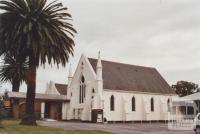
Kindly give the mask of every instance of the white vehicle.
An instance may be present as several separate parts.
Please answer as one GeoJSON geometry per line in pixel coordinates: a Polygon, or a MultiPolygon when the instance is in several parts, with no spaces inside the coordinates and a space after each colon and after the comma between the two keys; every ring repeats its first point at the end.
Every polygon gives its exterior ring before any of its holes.
{"type": "Polygon", "coordinates": [[[200,113],[198,113],[194,119],[194,130],[196,134],[200,134],[200,113]]]}

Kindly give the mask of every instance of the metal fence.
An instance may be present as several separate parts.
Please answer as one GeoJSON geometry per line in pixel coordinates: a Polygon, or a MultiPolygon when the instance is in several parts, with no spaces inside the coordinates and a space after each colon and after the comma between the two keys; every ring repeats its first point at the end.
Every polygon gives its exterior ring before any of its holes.
{"type": "Polygon", "coordinates": [[[195,115],[173,115],[169,114],[168,119],[169,120],[168,123],[168,129],[173,130],[193,130],[193,127],[195,115]]]}

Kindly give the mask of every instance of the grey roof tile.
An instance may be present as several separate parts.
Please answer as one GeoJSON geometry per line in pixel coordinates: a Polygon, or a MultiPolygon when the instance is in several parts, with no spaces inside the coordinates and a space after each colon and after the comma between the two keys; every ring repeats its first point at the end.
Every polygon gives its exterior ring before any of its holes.
{"type": "MultiPolygon", "coordinates": [[[[155,93],[168,94],[175,94],[175,93],[171,88],[167,82],[165,80],[155,68],[139,66],[126,64],[107,61],[102,60],[103,89],[118,90],[132,91],[147,92],[155,93]]],[[[97,59],[88,58],[95,72],[96,72],[97,59]]]]}

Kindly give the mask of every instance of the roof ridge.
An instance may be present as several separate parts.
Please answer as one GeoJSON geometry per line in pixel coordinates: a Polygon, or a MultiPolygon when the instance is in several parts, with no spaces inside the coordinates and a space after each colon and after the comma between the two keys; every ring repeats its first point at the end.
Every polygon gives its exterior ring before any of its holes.
{"type": "MultiPolygon", "coordinates": [[[[119,62],[115,61],[106,60],[102,60],[100,61],[114,63],[115,64],[119,64],[131,66],[140,67],[149,69],[153,69],[158,70],[154,67],[150,67],[146,66],[137,65],[126,63],[119,62]]],[[[87,59],[97,60],[99,59],[93,58],[89,58],[87,59]]]]}

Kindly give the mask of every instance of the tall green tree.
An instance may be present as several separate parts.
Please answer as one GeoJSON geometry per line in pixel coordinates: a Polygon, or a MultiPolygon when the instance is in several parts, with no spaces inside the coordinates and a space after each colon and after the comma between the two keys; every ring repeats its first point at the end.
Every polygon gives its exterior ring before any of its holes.
{"type": "Polygon", "coordinates": [[[28,63],[26,58],[18,56],[13,56],[10,54],[6,54],[3,59],[2,65],[0,67],[0,81],[3,82],[10,82],[12,85],[12,91],[17,92],[19,92],[19,88],[22,83],[26,81],[26,75],[28,68],[28,63]]]}
{"type": "Polygon", "coordinates": [[[194,82],[182,81],[178,81],[176,84],[172,85],[172,89],[174,89],[177,94],[181,97],[192,94],[198,92],[199,92],[198,84],[192,83],[194,82]]]}
{"type": "Polygon", "coordinates": [[[73,54],[73,48],[75,44],[73,39],[76,32],[71,23],[71,15],[67,12],[67,8],[62,6],[64,5],[55,1],[47,4],[47,0],[2,0],[0,3],[0,9],[4,9],[4,12],[0,14],[0,18],[1,22],[0,27],[0,55],[7,53],[12,53],[16,52],[21,55],[28,58],[29,66],[27,74],[27,85],[26,114],[23,118],[21,124],[32,125],[36,125],[36,119],[34,113],[34,104],[36,88],[36,72],[37,68],[40,64],[43,65],[46,63],[52,64],[53,63],[60,65],[65,66],[68,61],[69,56],[73,54]]]}

